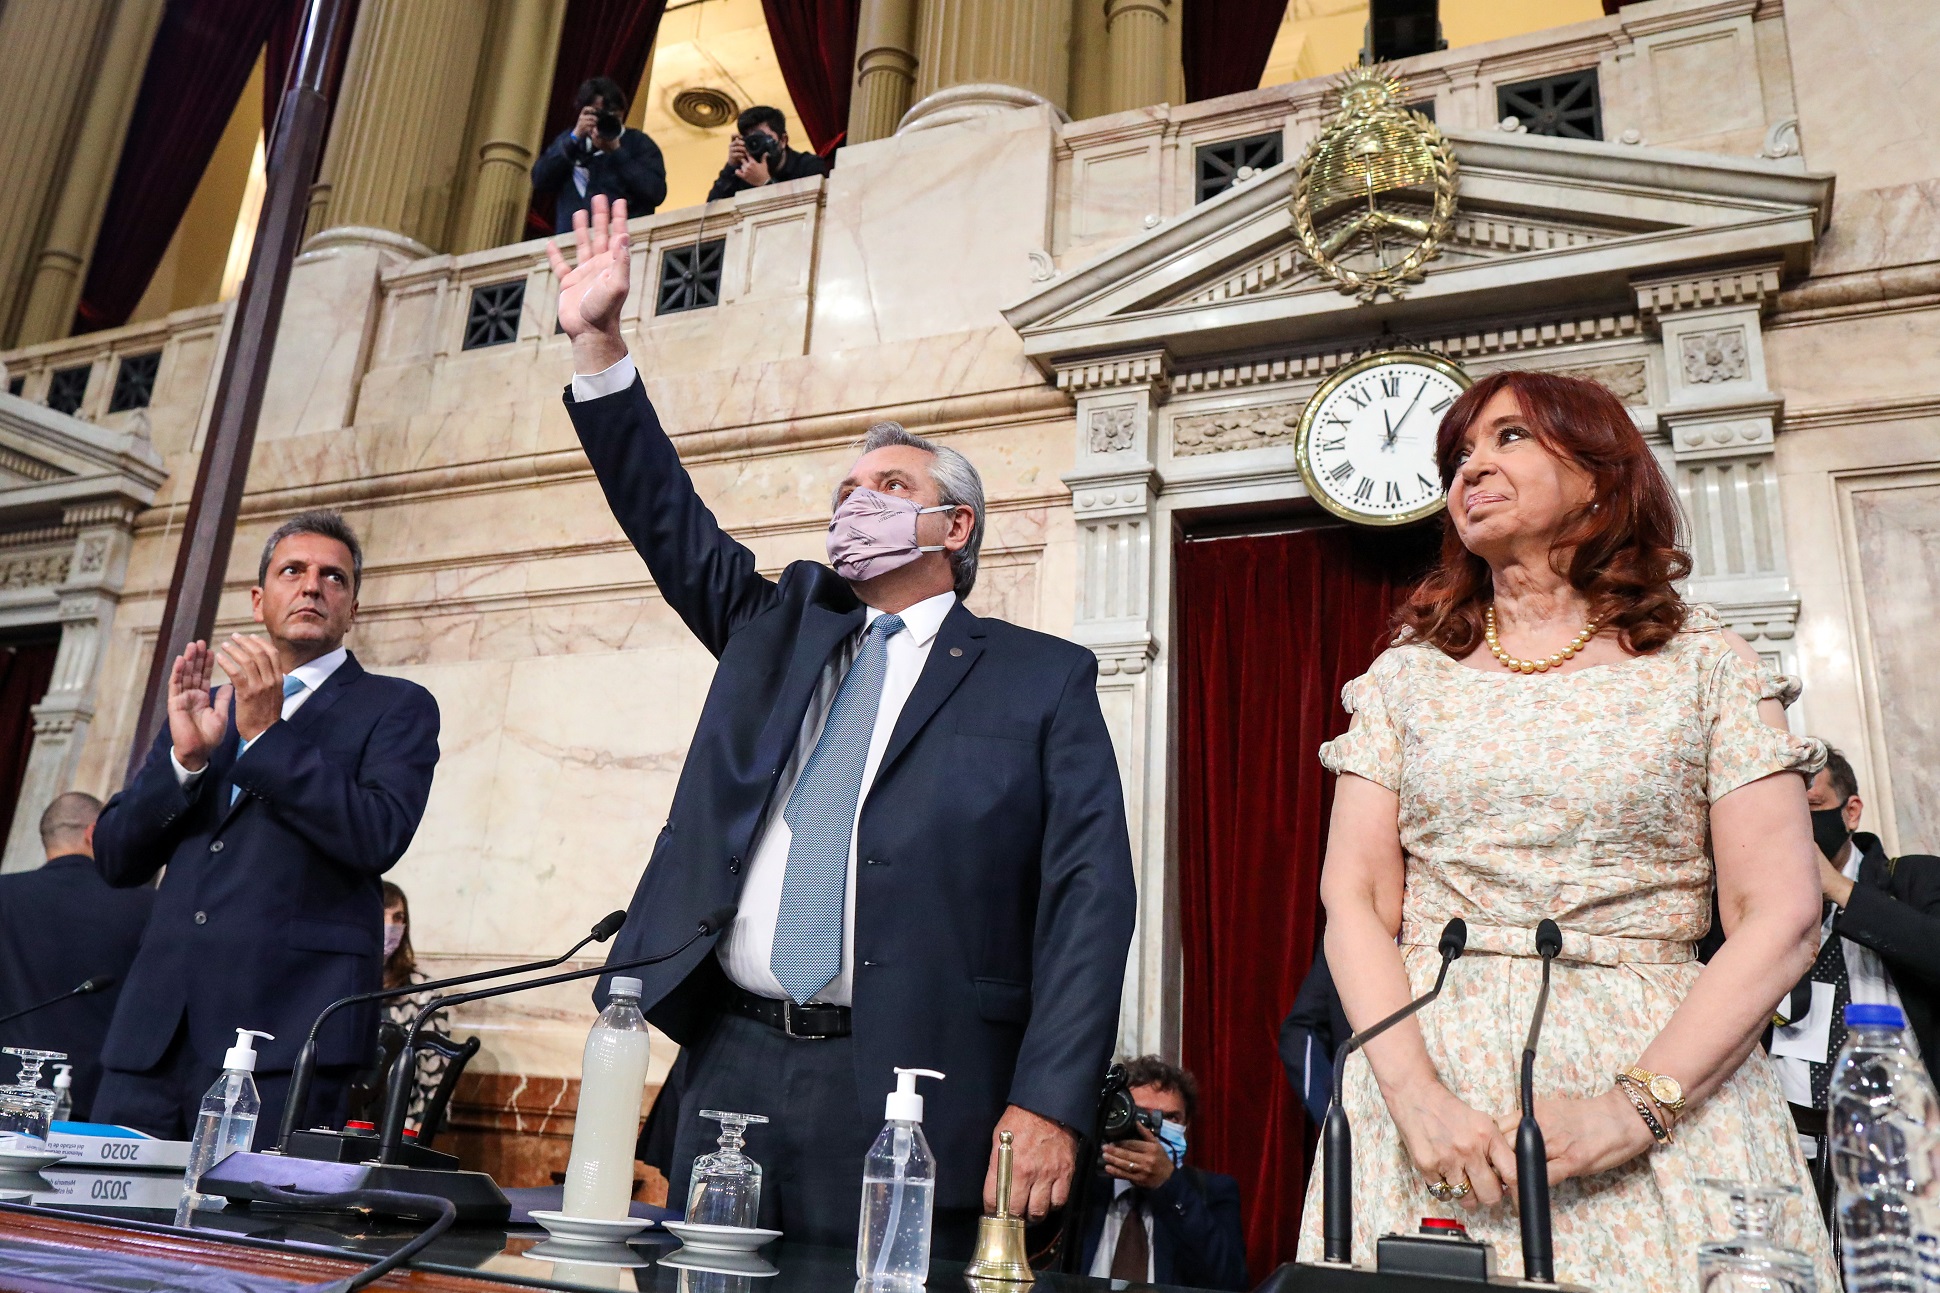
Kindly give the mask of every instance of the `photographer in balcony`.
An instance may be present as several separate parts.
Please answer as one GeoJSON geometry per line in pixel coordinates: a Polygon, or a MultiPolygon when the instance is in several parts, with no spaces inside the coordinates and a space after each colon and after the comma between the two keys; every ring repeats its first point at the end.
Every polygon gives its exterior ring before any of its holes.
{"type": "Polygon", "coordinates": [[[556,190],[555,231],[571,232],[574,212],[589,209],[594,194],[625,200],[632,216],[651,214],[665,198],[668,188],[661,149],[645,133],[623,125],[629,102],[625,91],[608,77],[595,77],[582,83],[576,96],[577,118],[573,127],[556,138],[532,166],[532,181],[536,191],[556,190]]]}
{"type": "Polygon", "coordinates": [[[777,108],[756,106],[743,111],[737,119],[737,131],[730,143],[727,161],[706,197],[709,202],[732,196],[747,189],[827,173],[827,163],[813,153],[796,152],[789,148],[785,117],[777,108]]]}
{"type": "Polygon", "coordinates": [[[1187,1131],[1197,1107],[1197,1082],[1190,1073],[1155,1056],[1144,1056],[1123,1065],[1130,1097],[1139,1112],[1122,1135],[1105,1143],[1090,1190],[1082,1232],[1082,1271],[1094,1277],[1122,1281],[1236,1290],[1248,1288],[1239,1188],[1234,1178],[1186,1166],[1187,1131]]]}

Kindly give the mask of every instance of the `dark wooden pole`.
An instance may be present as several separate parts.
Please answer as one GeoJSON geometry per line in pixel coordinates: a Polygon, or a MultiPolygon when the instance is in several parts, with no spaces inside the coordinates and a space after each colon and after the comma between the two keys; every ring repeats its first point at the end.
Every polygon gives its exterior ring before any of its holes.
{"type": "Polygon", "coordinates": [[[316,174],[327,128],[330,69],[341,56],[346,38],[348,0],[309,0],[304,26],[297,43],[296,74],[284,94],[270,138],[265,195],[248,269],[239,299],[136,728],[127,774],[132,779],[166,717],[167,682],[173,661],[191,642],[212,635],[293,261],[307,215],[309,189],[316,174]]]}

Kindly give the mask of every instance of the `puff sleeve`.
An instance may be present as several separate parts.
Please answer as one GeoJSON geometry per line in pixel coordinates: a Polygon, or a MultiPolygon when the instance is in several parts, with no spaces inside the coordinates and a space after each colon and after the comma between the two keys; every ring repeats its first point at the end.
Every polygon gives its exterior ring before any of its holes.
{"type": "Polygon", "coordinates": [[[1706,786],[1708,800],[1713,803],[1736,788],[1778,771],[1795,771],[1809,778],[1825,765],[1825,743],[1815,738],[1802,738],[1768,724],[1758,711],[1761,699],[1777,699],[1788,705],[1799,694],[1796,680],[1766,672],[1746,661],[1721,640],[1718,657],[1710,669],[1705,689],[1703,717],[1707,731],[1706,786]]]}
{"type": "Polygon", "coordinates": [[[1402,769],[1402,741],[1391,714],[1389,693],[1398,681],[1393,649],[1378,659],[1368,672],[1348,683],[1342,691],[1342,706],[1352,716],[1348,732],[1319,746],[1319,757],[1324,767],[1335,773],[1352,773],[1399,793],[1402,769]]]}

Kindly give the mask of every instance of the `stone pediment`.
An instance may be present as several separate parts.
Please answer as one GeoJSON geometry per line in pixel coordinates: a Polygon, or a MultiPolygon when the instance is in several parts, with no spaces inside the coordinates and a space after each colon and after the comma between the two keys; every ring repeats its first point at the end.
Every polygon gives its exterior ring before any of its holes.
{"type": "Polygon", "coordinates": [[[111,501],[135,508],[149,506],[166,475],[160,456],[144,436],[133,431],[104,428],[10,395],[0,394],[0,530],[59,521],[75,505],[111,501]]]}
{"type": "Polygon", "coordinates": [[[1486,132],[1447,131],[1461,168],[1460,206],[1442,254],[1405,296],[1365,306],[1318,274],[1299,251],[1290,212],[1295,163],[1284,163],[1061,277],[1004,311],[1036,362],[1049,371],[1055,358],[1158,345],[1180,359],[1361,332],[1420,330],[1455,321],[1602,302],[1635,304],[1632,280],[1690,266],[1780,262],[1789,276],[1804,274],[1830,211],[1833,177],[1799,173],[1774,163],[1605,143],[1486,132]]]}

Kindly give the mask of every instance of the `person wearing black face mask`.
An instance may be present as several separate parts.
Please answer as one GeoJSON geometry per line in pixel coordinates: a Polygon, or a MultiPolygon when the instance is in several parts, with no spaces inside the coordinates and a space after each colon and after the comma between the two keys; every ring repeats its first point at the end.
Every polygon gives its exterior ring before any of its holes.
{"type": "Polygon", "coordinates": [[[1844,1040],[1843,1010],[1850,1002],[1896,1004],[1904,1010],[1921,1054],[1931,1063],[1940,1053],[1940,857],[1912,854],[1889,859],[1878,836],[1856,830],[1864,809],[1851,763],[1830,746],[1827,763],[1810,784],[1807,799],[1815,841],[1822,856],[1820,875],[1825,904],[1820,954],[1808,976],[1779,1004],[1770,1050],[1802,1138],[1824,1206],[1832,1189],[1825,1154],[1825,1115],[1831,1067],[1844,1040]]]}

